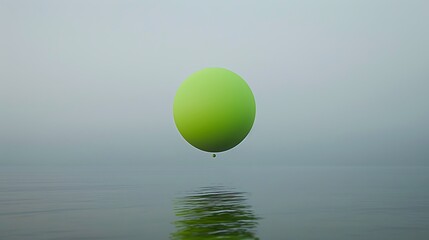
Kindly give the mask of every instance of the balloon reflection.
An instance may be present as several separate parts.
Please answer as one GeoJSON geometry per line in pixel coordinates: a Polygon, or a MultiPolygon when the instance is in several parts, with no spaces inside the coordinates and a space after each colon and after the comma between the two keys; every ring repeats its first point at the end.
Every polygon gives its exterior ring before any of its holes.
{"type": "Polygon", "coordinates": [[[223,187],[207,187],[191,193],[181,198],[177,199],[175,207],[175,213],[179,220],[175,221],[176,231],[171,234],[171,239],[176,240],[219,239],[232,239],[236,240],[249,239],[258,239],[255,235],[258,217],[256,217],[251,208],[246,202],[246,194],[242,192],[236,192],[223,187]]]}

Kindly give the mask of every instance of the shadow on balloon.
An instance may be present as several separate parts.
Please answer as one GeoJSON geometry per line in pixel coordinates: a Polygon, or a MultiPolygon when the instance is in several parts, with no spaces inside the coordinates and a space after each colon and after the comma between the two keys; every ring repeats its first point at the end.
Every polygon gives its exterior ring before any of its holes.
{"type": "Polygon", "coordinates": [[[233,191],[224,187],[215,186],[217,187],[206,187],[190,193],[183,197],[177,199],[175,203],[175,214],[178,219],[174,224],[177,230],[171,234],[171,239],[175,240],[224,239],[244,240],[245,239],[259,239],[255,234],[259,218],[254,213],[250,206],[246,202],[246,193],[233,191]]]}

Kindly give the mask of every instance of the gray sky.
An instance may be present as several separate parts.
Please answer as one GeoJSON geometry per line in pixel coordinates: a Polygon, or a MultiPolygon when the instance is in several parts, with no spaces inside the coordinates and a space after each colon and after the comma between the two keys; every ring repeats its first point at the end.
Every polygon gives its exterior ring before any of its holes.
{"type": "Polygon", "coordinates": [[[29,164],[120,163],[167,164],[192,163],[211,156],[188,145],[175,128],[172,116],[172,103],[176,89],[188,75],[205,67],[225,67],[239,74],[248,82],[254,93],[257,105],[257,115],[253,131],[242,144],[220,156],[238,164],[377,164],[400,165],[429,164],[429,28],[428,1],[361,0],[357,1],[132,1],[2,1],[0,7],[0,164],[29,164]]]}

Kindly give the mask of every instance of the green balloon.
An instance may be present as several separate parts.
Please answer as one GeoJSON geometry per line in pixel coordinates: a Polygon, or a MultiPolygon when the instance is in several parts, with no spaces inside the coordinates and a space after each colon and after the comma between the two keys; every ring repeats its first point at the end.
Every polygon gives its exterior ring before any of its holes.
{"type": "Polygon", "coordinates": [[[174,121],[180,133],[188,143],[201,150],[209,152],[220,152],[228,150],[239,144],[248,134],[253,126],[256,110],[255,100],[252,91],[245,81],[238,75],[226,69],[220,68],[206,68],[192,74],[182,83],[177,92],[174,100],[173,109],[174,121]]]}

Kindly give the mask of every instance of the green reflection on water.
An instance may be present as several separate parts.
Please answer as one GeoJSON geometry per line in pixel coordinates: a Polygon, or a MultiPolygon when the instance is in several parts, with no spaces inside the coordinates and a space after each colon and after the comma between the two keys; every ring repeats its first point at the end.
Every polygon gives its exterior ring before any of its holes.
{"type": "Polygon", "coordinates": [[[171,234],[171,239],[175,240],[222,239],[238,240],[251,239],[259,239],[255,235],[258,217],[256,217],[251,208],[246,202],[246,198],[245,193],[232,191],[222,187],[207,187],[191,193],[177,200],[175,204],[175,213],[179,220],[175,221],[176,231],[171,234]]]}

